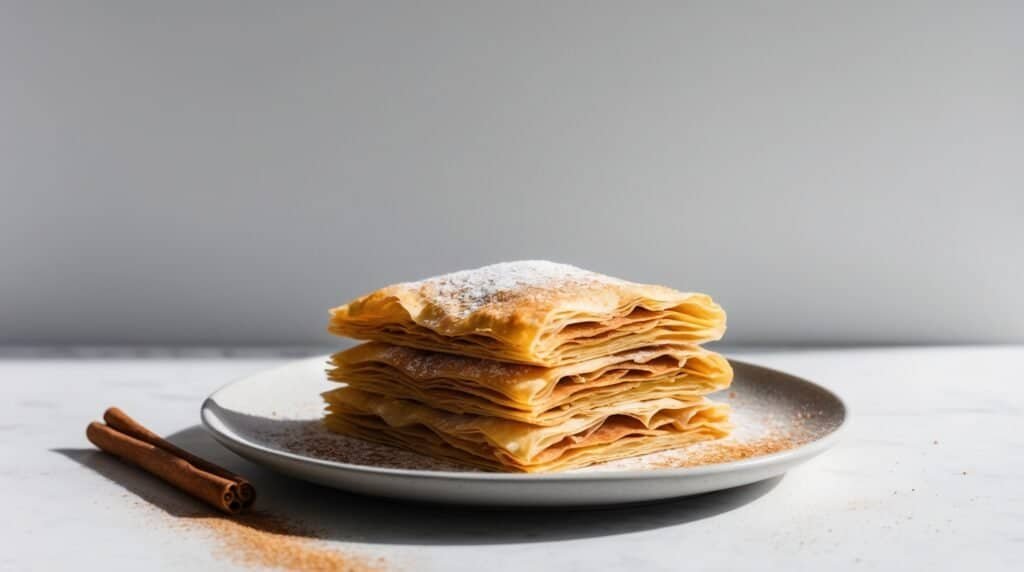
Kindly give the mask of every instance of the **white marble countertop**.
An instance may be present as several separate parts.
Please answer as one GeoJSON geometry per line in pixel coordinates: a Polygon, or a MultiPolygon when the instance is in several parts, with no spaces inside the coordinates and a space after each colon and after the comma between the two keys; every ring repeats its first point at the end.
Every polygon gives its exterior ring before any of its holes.
{"type": "Polygon", "coordinates": [[[382,562],[386,568],[406,570],[679,570],[692,567],[704,570],[1010,569],[1024,557],[1024,357],[1023,347],[733,351],[729,355],[795,373],[833,389],[849,403],[853,417],[841,445],[779,479],[739,490],[641,507],[566,512],[492,511],[403,504],[355,496],[280,477],[235,457],[212,441],[198,425],[198,405],[209,392],[235,378],[308,354],[308,350],[6,350],[0,353],[0,377],[4,397],[0,406],[0,496],[4,509],[0,570],[91,568],[111,570],[246,568],[222,547],[218,537],[188,523],[195,515],[175,509],[193,501],[92,448],[84,437],[84,427],[110,405],[118,405],[155,430],[252,478],[262,493],[258,509],[307,524],[311,543],[382,562]]]}

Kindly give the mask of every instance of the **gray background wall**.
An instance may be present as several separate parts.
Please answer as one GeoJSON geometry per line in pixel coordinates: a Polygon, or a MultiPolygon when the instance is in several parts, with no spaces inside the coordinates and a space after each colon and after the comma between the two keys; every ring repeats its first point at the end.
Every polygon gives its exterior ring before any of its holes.
{"type": "Polygon", "coordinates": [[[324,343],[325,308],[387,283],[508,259],[550,258],[633,279],[710,292],[730,311],[730,342],[739,343],[1024,342],[1024,197],[1024,2],[429,2],[3,2],[0,20],[0,343],[324,343]]]}

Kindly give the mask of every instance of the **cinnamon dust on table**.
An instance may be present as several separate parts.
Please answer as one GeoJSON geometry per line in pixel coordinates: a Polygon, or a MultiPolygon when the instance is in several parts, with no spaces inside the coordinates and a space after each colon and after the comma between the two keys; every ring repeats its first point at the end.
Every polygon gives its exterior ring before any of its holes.
{"type": "MultiPolygon", "coordinates": [[[[203,537],[215,546],[213,555],[247,567],[305,572],[333,571],[346,572],[385,572],[392,568],[386,560],[327,546],[315,537],[315,531],[294,520],[259,511],[254,511],[234,516],[224,516],[183,502],[188,499],[174,500],[164,499],[160,501],[147,493],[135,498],[133,505],[147,512],[145,519],[158,526],[165,526],[176,532],[203,537]]],[[[125,493],[124,498],[133,498],[131,494],[125,493]]]]}
{"type": "Polygon", "coordinates": [[[184,519],[178,522],[178,527],[207,534],[218,544],[218,554],[242,565],[303,572],[310,571],[383,572],[387,567],[383,559],[372,559],[321,546],[314,540],[307,537],[308,531],[291,521],[265,513],[253,512],[232,518],[218,516],[184,519]]]}

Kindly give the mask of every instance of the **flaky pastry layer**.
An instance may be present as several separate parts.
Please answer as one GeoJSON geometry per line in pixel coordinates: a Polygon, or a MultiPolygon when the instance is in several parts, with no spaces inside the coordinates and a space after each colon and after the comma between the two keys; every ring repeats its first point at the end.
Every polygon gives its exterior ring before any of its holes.
{"type": "Polygon", "coordinates": [[[671,397],[698,397],[728,387],[732,379],[732,368],[722,356],[696,346],[662,346],[597,358],[570,365],[551,368],[506,363],[408,348],[371,341],[334,355],[328,377],[360,390],[393,398],[418,401],[430,407],[451,412],[489,416],[542,425],[555,425],[581,413],[605,410],[621,402],[671,397]]]}
{"type": "Polygon", "coordinates": [[[569,266],[543,261],[519,261],[453,273],[416,282],[391,285],[331,310],[328,330],[336,335],[495,360],[553,367],[652,346],[695,344],[721,339],[726,327],[726,313],[707,294],[680,292],[667,287],[633,283],[569,266]]]}
{"type": "Polygon", "coordinates": [[[328,412],[325,422],[330,430],[365,440],[403,448],[426,455],[450,460],[487,470],[537,472],[565,470],[620,458],[674,448],[697,441],[724,437],[730,430],[728,406],[700,398],[693,400],[662,398],[621,405],[616,413],[593,413],[574,417],[556,426],[540,426],[493,418],[443,412],[412,401],[389,399],[347,387],[327,393],[328,412]]]}

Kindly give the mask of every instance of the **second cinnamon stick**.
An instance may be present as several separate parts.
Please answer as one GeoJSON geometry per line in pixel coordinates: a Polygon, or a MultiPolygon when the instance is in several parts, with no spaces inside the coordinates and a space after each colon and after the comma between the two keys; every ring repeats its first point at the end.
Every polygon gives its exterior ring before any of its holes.
{"type": "Polygon", "coordinates": [[[242,502],[238,497],[238,484],[234,481],[205,471],[196,467],[186,460],[150,443],[135,438],[98,422],[91,422],[87,428],[86,434],[89,440],[103,451],[110,453],[129,463],[141,468],[174,486],[228,514],[236,514],[242,509],[242,502]]]}
{"type": "Polygon", "coordinates": [[[149,443],[185,460],[201,470],[217,475],[237,483],[239,499],[246,508],[255,501],[255,489],[246,479],[218,465],[196,456],[166,440],[136,421],[119,408],[110,406],[105,412],[103,417],[105,422],[111,427],[136,439],[149,443]]]}

